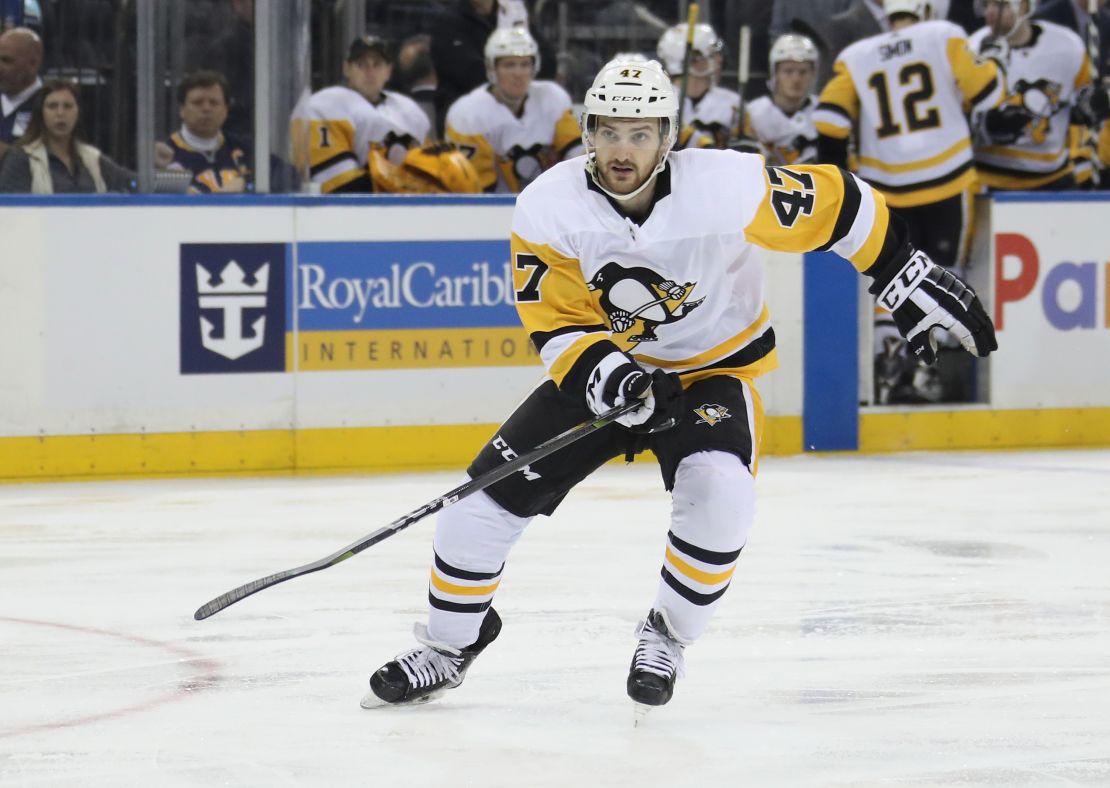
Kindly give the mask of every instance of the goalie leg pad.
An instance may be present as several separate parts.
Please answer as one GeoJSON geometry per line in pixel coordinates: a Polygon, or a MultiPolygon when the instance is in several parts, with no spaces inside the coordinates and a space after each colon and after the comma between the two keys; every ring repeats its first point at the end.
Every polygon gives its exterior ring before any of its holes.
{"type": "Polygon", "coordinates": [[[703,633],[728,587],[741,551],[754,520],[755,506],[754,478],[737,455],[719,451],[705,451],[686,456],[679,464],[675,479],[671,525],[657,595],[652,609],[666,611],[676,636],[684,642],[692,642],[703,633]]]}

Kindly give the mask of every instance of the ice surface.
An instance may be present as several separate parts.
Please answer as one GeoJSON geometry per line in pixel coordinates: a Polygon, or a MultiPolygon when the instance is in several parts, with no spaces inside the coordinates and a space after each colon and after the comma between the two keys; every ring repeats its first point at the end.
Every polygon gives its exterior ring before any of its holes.
{"type": "Polygon", "coordinates": [[[324,556],[456,485],[457,473],[372,477],[172,480],[0,486],[0,786],[483,786],[1110,785],[1110,451],[768,457],[761,468],[759,516],[731,588],[708,634],[687,651],[687,673],[672,702],[635,729],[624,685],[635,625],[654,597],[670,505],[653,464],[607,467],[583,484],[552,519],[535,521],[509,562],[496,603],[506,628],[459,688],[425,707],[363,711],[358,704],[371,670],[412,644],[411,624],[423,614],[433,521],[427,520],[338,566],[262,592],[201,623],[190,617],[199,604],[243,582],[324,556]]]}

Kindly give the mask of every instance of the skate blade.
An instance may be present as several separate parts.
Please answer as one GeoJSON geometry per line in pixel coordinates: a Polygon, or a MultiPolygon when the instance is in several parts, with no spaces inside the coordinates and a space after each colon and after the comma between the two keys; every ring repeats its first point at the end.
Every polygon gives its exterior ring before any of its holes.
{"type": "Polygon", "coordinates": [[[373,709],[385,707],[400,707],[417,706],[425,704],[439,696],[441,692],[433,693],[406,701],[394,703],[387,702],[378,697],[372,690],[364,695],[360,702],[360,707],[364,709],[373,709]]]}
{"type": "Polygon", "coordinates": [[[655,707],[650,705],[634,702],[633,705],[633,727],[640,727],[646,720],[648,713],[655,707]]]}

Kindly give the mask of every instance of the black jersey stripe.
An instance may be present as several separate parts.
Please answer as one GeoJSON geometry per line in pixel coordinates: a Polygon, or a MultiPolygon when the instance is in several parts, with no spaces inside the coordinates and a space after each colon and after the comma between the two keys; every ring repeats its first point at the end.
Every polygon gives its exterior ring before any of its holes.
{"type": "Polygon", "coordinates": [[[844,186],[844,194],[836,223],[829,241],[814,251],[827,251],[849,234],[858,215],[861,202],[861,193],[857,183],[850,173],[841,168],[839,170],[844,186]]]}
{"type": "Polygon", "coordinates": [[[541,351],[546,344],[557,337],[579,332],[586,333],[603,331],[607,331],[608,327],[602,324],[584,326],[580,325],[571,325],[558,328],[551,331],[543,332],[538,331],[530,333],[530,338],[537,350],[541,351]]]}
{"type": "Polygon", "coordinates": [[[833,112],[842,116],[850,122],[853,120],[851,114],[844,108],[836,104],[828,102],[820,102],[817,106],[817,111],[824,110],[833,112]]]}
{"type": "Polygon", "coordinates": [[[989,96],[998,86],[998,80],[995,76],[975,97],[971,99],[971,106],[974,107],[989,96]]]}
{"type": "Polygon", "coordinates": [[[431,606],[436,609],[449,612],[468,613],[480,613],[485,611],[492,605],[492,599],[479,603],[460,603],[452,602],[440,599],[429,592],[428,599],[431,606]]]}
{"type": "Polygon", "coordinates": [[[699,606],[706,606],[721,598],[728,588],[728,584],[711,594],[703,594],[692,590],[671,574],[664,566],[661,570],[661,576],[666,584],[687,601],[699,606]]]}
{"type": "Polygon", "coordinates": [[[958,167],[946,174],[932,180],[902,185],[891,185],[885,184],[873,178],[866,179],[873,186],[881,191],[893,193],[908,193],[936,187],[951,181],[962,175],[973,167],[982,165],[977,163],[972,160],[968,160],[958,167]]]}
{"type": "Polygon", "coordinates": [[[499,578],[504,568],[504,563],[497,572],[487,573],[482,573],[465,570],[452,566],[442,559],[438,554],[434,554],[434,562],[437,569],[443,574],[456,579],[469,580],[473,581],[492,580],[499,578]]]}
{"type": "Polygon", "coordinates": [[[358,159],[351,151],[343,151],[315,165],[310,168],[310,175],[314,176],[326,169],[344,160],[350,160],[358,166],[358,159]]]}
{"type": "Polygon", "coordinates": [[[773,351],[776,346],[776,340],[773,327],[769,327],[763,334],[735,353],[709,365],[685,372],[699,371],[706,369],[730,369],[747,366],[760,360],[773,351]]]}
{"type": "Polygon", "coordinates": [[[737,560],[743,548],[733,551],[723,552],[713,551],[696,546],[681,539],[672,532],[668,532],[668,538],[673,546],[686,555],[704,563],[720,566],[730,565],[737,560]]]}

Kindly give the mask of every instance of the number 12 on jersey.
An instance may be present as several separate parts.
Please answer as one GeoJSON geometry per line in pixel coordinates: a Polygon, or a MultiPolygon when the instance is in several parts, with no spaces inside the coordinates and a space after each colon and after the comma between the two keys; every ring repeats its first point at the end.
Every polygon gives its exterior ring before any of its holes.
{"type": "MultiPolygon", "coordinates": [[[[933,76],[928,64],[920,61],[904,65],[898,72],[898,81],[902,86],[914,88],[905,93],[902,102],[906,126],[910,132],[934,128],[940,125],[939,111],[934,107],[923,108],[919,106],[933,97],[935,92],[933,76]]],[[[904,129],[895,119],[891,96],[892,92],[886,71],[877,71],[868,78],[867,83],[876,94],[881,123],[875,130],[879,138],[885,138],[903,133],[904,129]]]]}

